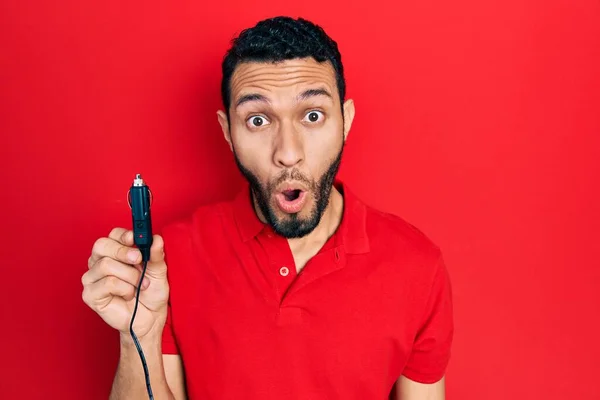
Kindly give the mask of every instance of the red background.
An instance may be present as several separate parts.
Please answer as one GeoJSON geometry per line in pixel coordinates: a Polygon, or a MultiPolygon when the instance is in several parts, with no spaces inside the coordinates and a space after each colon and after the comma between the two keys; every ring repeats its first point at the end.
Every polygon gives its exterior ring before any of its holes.
{"type": "Polygon", "coordinates": [[[175,2],[109,1],[105,2],[2,1],[0,13],[1,234],[1,352],[0,397],[8,399],[107,399],[118,356],[118,336],[81,302],[81,280],[93,242],[116,226],[131,226],[126,193],[135,173],[142,173],[156,196],[153,211],[155,230],[203,203],[232,195],[241,181],[218,125],[220,61],[233,35],[264,17],[282,14],[307,17],[322,25],[340,44],[347,73],[349,96],[356,100],[357,113],[340,174],[368,203],[400,215],[426,232],[444,251],[453,281],[457,331],[448,376],[448,399],[598,399],[600,366],[599,158],[600,146],[600,3],[596,1],[496,1],[342,2],[304,1],[282,6],[282,1],[175,2]]]}

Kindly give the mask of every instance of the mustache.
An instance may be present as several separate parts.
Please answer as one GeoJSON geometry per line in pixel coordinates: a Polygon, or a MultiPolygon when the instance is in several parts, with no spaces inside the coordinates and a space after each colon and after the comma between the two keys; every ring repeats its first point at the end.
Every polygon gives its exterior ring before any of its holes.
{"type": "Polygon", "coordinates": [[[280,173],[273,181],[268,184],[267,189],[270,192],[274,190],[277,186],[286,181],[291,180],[298,181],[303,183],[312,190],[314,190],[315,186],[314,182],[301,173],[297,168],[294,168],[290,170],[285,170],[280,173]]]}

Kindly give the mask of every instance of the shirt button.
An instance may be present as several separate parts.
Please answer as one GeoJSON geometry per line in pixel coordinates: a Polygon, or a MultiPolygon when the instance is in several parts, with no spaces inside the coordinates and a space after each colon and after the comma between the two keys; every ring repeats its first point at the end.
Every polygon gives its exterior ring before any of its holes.
{"type": "Polygon", "coordinates": [[[283,266],[284,267],[281,267],[279,271],[281,276],[285,276],[284,277],[288,275],[289,273],[289,269],[287,267],[283,266]]]}

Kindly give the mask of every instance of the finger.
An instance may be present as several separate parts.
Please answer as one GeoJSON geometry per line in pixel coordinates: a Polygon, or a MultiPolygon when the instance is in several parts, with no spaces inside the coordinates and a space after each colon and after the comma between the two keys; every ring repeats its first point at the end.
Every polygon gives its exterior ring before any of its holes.
{"type": "Polygon", "coordinates": [[[120,227],[116,227],[111,230],[108,237],[122,244],[129,247],[133,247],[134,243],[133,235],[133,231],[120,227]]]}
{"type": "Polygon", "coordinates": [[[146,274],[151,280],[161,280],[166,278],[167,268],[165,261],[164,246],[163,238],[159,235],[153,235],[153,242],[150,249],[150,261],[147,265],[146,274]]]}
{"type": "Polygon", "coordinates": [[[121,297],[126,300],[130,300],[134,298],[136,294],[136,288],[132,285],[114,276],[107,276],[86,287],[87,293],[87,302],[100,302],[108,297],[115,296],[121,297]]]}
{"type": "MultiPolygon", "coordinates": [[[[113,276],[130,284],[136,287],[138,286],[141,276],[141,272],[130,265],[122,263],[107,257],[105,257],[100,260],[90,269],[83,275],[82,280],[83,285],[90,285],[108,276],[113,276]]],[[[146,289],[149,284],[148,278],[144,277],[141,288],[142,290],[146,289]]]]}
{"type": "MultiPolygon", "coordinates": [[[[139,270],[140,275],[142,274],[143,270],[143,265],[141,264],[134,264],[133,266],[138,272],[139,270]]],[[[146,272],[146,277],[147,275],[147,270],[146,272]]],[[[141,288],[144,289],[144,287],[141,288]]],[[[145,283],[145,280],[144,281],[145,283]]]]}
{"type": "Polygon", "coordinates": [[[150,262],[153,263],[160,263],[164,262],[164,243],[163,239],[160,235],[156,234],[153,237],[153,242],[151,247],[150,262]]]}
{"type": "Polygon", "coordinates": [[[109,257],[124,263],[131,264],[141,261],[141,254],[138,249],[121,244],[120,242],[111,238],[99,238],[94,244],[92,251],[92,259],[93,264],[103,257],[109,257]]]}

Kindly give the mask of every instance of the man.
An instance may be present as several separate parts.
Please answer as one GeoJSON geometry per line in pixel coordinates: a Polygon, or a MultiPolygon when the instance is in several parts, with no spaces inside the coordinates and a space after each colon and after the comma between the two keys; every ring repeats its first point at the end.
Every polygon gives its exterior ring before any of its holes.
{"type": "MultiPolygon", "coordinates": [[[[154,240],[134,326],[143,349],[155,399],[367,399],[444,400],[444,373],[449,360],[453,331],[451,286],[440,251],[424,234],[400,218],[375,209],[363,203],[336,174],[355,112],[353,100],[345,100],[345,84],[341,59],[336,43],[319,27],[305,20],[280,17],[262,21],[239,35],[223,61],[222,95],[224,108],[217,117],[237,165],[249,184],[231,201],[200,207],[187,219],[168,225],[154,240]]],[[[140,272],[141,253],[133,247],[132,231],[117,227],[106,237],[95,242],[83,279],[83,300],[121,334],[120,359],[112,390],[111,399],[146,399],[144,372],[128,329],[140,272]]]]}

